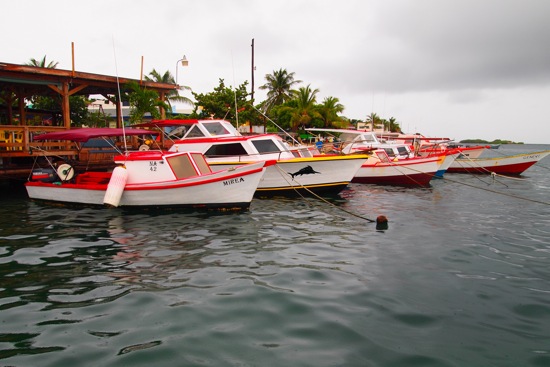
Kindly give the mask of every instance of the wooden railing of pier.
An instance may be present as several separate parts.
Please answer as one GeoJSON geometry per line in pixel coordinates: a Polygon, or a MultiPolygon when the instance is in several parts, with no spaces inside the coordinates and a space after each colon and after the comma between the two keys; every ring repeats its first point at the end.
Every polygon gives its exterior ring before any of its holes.
{"type": "Polygon", "coordinates": [[[0,125],[0,158],[30,157],[37,156],[52,156],[56,155],[63,156],[71,156],[77,154],[76,146],[71,141],[57,142],[33,142],[33,136],[47,132],[60,131],[67,130],[63,127],[29,126],[0,125]]]}

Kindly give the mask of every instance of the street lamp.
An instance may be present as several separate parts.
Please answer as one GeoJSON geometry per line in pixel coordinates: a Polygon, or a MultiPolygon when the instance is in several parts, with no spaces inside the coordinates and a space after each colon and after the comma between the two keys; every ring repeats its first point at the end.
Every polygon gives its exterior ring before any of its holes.
{"type": "Polygon", "coordinates": [[[188,61],[185,55],[184,55],[182,59],[178,60],[176,63],[176,85],[178,85],[178,65],[181,61],[182,66],[188,66],[188,61]]]}

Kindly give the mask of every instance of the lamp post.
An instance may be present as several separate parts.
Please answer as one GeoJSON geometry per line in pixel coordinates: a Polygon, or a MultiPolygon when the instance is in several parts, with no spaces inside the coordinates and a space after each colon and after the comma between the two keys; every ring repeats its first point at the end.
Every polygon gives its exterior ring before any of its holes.
{"type": "Polygon", "coordinates": [[[181,61],[182,66],[188,66],[188,61],[185,55],[184,55],[182,59],[178,60],[176,63],[176,85],[178,85],[178,65],[181,61]]]}

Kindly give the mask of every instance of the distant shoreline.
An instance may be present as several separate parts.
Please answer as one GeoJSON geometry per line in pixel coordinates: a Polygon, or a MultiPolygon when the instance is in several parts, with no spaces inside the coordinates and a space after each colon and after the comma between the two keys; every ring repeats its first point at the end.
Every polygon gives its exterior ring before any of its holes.
{"type": "Polygon", "coordinates": [[[507,140],[503,140],[497,139],[492,141],[488,141],[481,139],[464,139],[466,140],[461,140],[460,143],[479,144],[525,144],[522,142],[515,142],[507,140]]]}

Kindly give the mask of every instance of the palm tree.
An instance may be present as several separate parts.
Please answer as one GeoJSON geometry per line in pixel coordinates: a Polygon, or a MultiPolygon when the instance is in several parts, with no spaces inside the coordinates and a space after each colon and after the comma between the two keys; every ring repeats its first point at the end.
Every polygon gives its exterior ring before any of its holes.
{"type": "Polygon", "coordinates": [[[141,122],[141,121],[146,113],[150,113],[152,118],[156,119],[160,118],[160,113],[159,108],[167,109],[168,107],[167,103],[159,99],[159,95],[156,91],[143,88],[135,81],[131,81],[126,84],[128,90],[127,97],[131,105],[130,120],[131,123],[141,122]]]}
{"type": "Polygon", "coordinates": [[[339,103],[339,99],[335,97],[326,97],[323,102],[319,107],[318,111],[323,121],[323,127],[327,128],[334,124],[334,123],[338,123],[342,121],[342,118],[338,114],[344,112],[344,106],[339,103]]]}
{"type": "Polygon", "coordinates": [[[372,113],[367,116],[366,123],[371,125],[371,131],[374,131],[381,123],[383,127],[383,121],[376,113],[372,113]]]}
{"type": "Polygon", "coordinates": [[[316,103],[316,94],[320,91],[317,89],[311,89],[309,84],[307,87],[302,87],[298,90],[291,93],[292,97],[293,106],[289,106],[282,108],[283,112],[288,111],[291,116],[290,123],[292,131],[296,132],[300,126],[307,126],[313,118],[322,118],[318,111],[318,107],[316,103]]]}
{"type": "Polygon", "coordinates": [[[46,68],[50,68],[55,69],[59,63],[58,62],[50,61],[46,66],[46,55],[42,58],[43,59],[39,61],[33,58],[32,57],[26,65],[31,66],[46,68]]]}
{"type": "MultiPolygon", "coordinates": [[[[173,75],[168,71],[161,75],[159,72],[154,69],[149,73],[149,76],[145,76],[145,79],[148,81],[170,84],[176,84],[173,75]]],[[[179,102],[193,106],[193,101],[186,97],[180,96],[178,90],[174,90],[165,94],[165,101],[168,105],[171,112],[172,108],[172,102],[179,102]]],[[[181,86],[180,89],[185,90],[191,91],[191,88],[187,86],[181,86]]]]}
{"type": "Polygon", "coordinates": [[[397,118],[392,117],[388,120],[389,124],[389,131],[392,132],[400,132],[401,129],[400,128],[399,124],[396,119],[397,118]]]}
{"type": "Polygon", "coordinates": [[[277,71],[273,71],[273,74],[266,74],[265,78],[267,83],[259,87],[259,89],[268,90],[266,100],[263,107],[266,114],[273,106],[280,105],[292,98],[291,93],[292,87],[296,84],[301,83],[301,80],[294,80],[294,72],[288,73],[286,69],[281,69],[277,71]]]}

